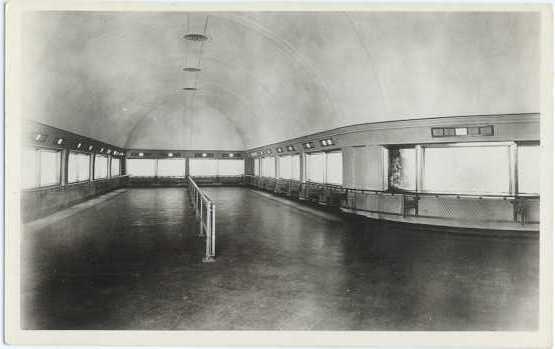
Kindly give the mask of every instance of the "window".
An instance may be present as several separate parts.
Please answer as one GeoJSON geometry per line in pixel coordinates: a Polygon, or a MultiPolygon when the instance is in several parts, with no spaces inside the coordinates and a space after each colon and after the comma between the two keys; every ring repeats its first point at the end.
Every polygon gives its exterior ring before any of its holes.
{"type": "Polygon", "coordinates": [[[343,169],[342,152],[338,151],[326,153],[326,163],[325,182],[331,184],[343,185],[342,171],[343,169]]]}
{"type": "Polygon", "coordinates": [[[218,160],[214,159],[190,159],[190,176],[217,176],[218,172],[218,160]]]}
{"type": "Polygon", "coordinates": [[[242,176],[244,173],[244,160],[235,159],[233,160],[218,160],[218,175],[223,176],[242,176]]]}
{"type": "Polygon", "coordinates": [[[24,149],[22,153],[21,163],[22,175],[22,188],[26,189],[30,188],[39,187],[39,168],[38,157],[39,151],[36,149],[24,149]]]}
{"type": "Polygon", "coordinates": [[[55,185],[60,183],[60,175],[61,153],[60,151],[40,150],[40,181],[39,185],[42,187],[43,186],[55,185]]]}
{"type": "Polygon", "coordinates": [[[121,163],[120,159],[112,157],[111,162],[111,172],[110,172],[112,177],[115,177],[120,175],[121,163]]]}
{"type": "Polygon", "coordinates": [[[73,183],[77,182],[86,181],[90,179],[90,155],[88,154],[76,152],[70,152],[68,162],[68,183],[73,183]]]}
{"type": "Polygon", "coordinates": [[[416,191],[416,153],[415,148],[391,148],[389,151],[390,156],[389,161],[389,186],[393,189],[398,189],[412,191],[416,191]]]}
{"type": "Polygon", "coordinates": [[[300,180],[300,155],[298,154],[291,156],[291,179],[296,180],[300,180]]]}
{"type": "Polygon", "coordinates": [[[260,160],[259,158],[255,158],[254,161],[254,175],[256,176],[260,176],[260,160]]]}
{"type": "Polygon", "coordinates": [[[61,151],[44,149],[25,149],[22,153],[23,156],[22,161],[22,188],[27,189],[60,184],[61,176],[60,167],[61,169],[61,151]]]}
{"type": "Polygon", "coordinates": [[[507,194],[510,190],[510,147],[505,144],[482,144],[469,145],[456,145],[424,148],[424,160],[422,184],[425,192],[473,194],[507,194]]]}
{"type": "Polygon", "coordinates": [[[155,159],[128,159],[126,163],[127,167],[127,172],[130,176],[145,177],[155,177],[155,159]]]}
{"type": "Polygon", "coordinates": [[[518,145],[518,189],[519,193],[528,194],[540,194],[540,167],[541,162],[540,145],[518,145]]]}
{"type": "Polygon", "coordinates": [[[106,178],[108,174],[108,157],[104,155],[96,154],[95,156],[94,175],[94,179],[97,179],[106,178]]]}
{"type": "Polygon", "coordinates": [[[181,158],[174,159],[158,159],[158,171],[157,176],[162,177],[185,177],[185,159],[181,158]]]}
{"type": "Polygon", "coordinates": [[[291,179],[291,156],[287,155],[289,156],[283,156],[279,157],[279,178],[286,179],[291,179]]]}
{"type": "Polygon", "coordinates": [[[311,182],[324,183],[325,177],[325,153],[320,152],[318,153],[312,153],[306,154],[307,166],[306,170],[307,180],[311,182]]]}
{"type": "Polygon", "coordinates": [[[273,178],[276,176],[275,169],[275,161],[274,157],[266,157],[262,159],[262,176],[265,177],[269,177],[273,178]]]}

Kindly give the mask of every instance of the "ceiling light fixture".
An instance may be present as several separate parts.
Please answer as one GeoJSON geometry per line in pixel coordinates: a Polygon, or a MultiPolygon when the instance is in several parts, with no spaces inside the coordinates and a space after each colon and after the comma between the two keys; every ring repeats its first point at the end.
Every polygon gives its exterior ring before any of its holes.
{"type": "Polygon", "coordinates": [[[201,70],[200,68],[192,67],[186,67],[182,69],[183,71],[188,72],[200,72],[201,70]]]}
{"type": "Polygon", "coordinates": [[[187,91],[195,91],[199,90],[195,87],[185,87],[183,88],[182,89],[182,90],[187,91]]]}

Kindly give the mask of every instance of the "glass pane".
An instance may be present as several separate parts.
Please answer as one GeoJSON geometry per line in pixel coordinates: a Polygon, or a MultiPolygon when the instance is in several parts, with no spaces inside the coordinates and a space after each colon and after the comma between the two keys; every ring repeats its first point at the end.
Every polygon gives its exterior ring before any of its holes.
{"type": "Polygon", "coordinates": [[[390,149],[389,154],[390,154],[389,175],[389,184],[391,188],[412,191],[416,191],[416,152],[414,148],[398,148],[396,149],[390,149]]]}
{"type": "Polygon", "coordinates": [[[60,180],[60,169],[61,159],[59,151],[40,150],[40,186],[43,186],[59,184],[60,180]]]}
{"type": "Polygon", "coordinates": [[[292,155],[291,158],[291,179],[296,180],[300,180],[300,155],[296,154],[298,155],[292,155]]]}
{"type": "Polygon", "coordinates": [[[107,176],[108,162],[108,157],[103,155],[98,155],[98,153],[95,157],[94,175],[94,179],[106,178],[107,176]]]}
{"type": "Polygon", "coordinates": [[[256,176],[260,176],[260,160],[259,158],[255,158],[254,161],[254,175],[256,176]]]}
{"type": "Polygon", "coordinates": [[[185,177],[185,159],[158,159],[158,177],[185,177]]]}
{"type": "Polygon", "coordinates": [[[112,156],[111,163],[111,175],[112,177],[119,176],[120,174],[120,159],[118,158],[113,158],[112,156]]]}
{"type": "Polygon", "coordinates": [[[88,154],[79,154],[78,161],[78,165],[79,181],[83,181],[91,179],[90,178],[90,155],[88,154]]]}
{"type": "Polygon", "coordinates": [[[343,180],[342,176],[343,168],[342,156],[342,152],[331,152],[326,154],[327,157],[326,162],[326,182],[331,184],[335,184],[342,185],[343,180]]]}
{"type": "Polygon", "coordinates": [[[275,159],[272,157],[267,157],[262,159],[262,176],[274,178],[276,176],[275,169],[275,159]]]}
{"type": "Polygon", "coordinates": [[[291,156],[283,156],[279,158],[279,178],[287,179],[291,179],[291,156]]]}
{"type": "Polygon", "coordinates": [[[127,172],[130,176],[147,177],[155,177],[155,159],[128,159],[126,164],[127,166],[127,172]]]}
{"type": "Polygon", "coordinates": [[[524,146],[518,145],[518,187],[519,193],[530,194],[540,194],[540,176],[541,164],[540,145],[528,145],[524,146]]]}
{"type": "Polygon", "coordinates": [[[307,180],[313,182],[322,183],[324,182],[325,164],[325,153],[313,153],[311,154],[307,154],[306,158],[307,160],[307,180]]]}
{"type": "Polygon", "coordinates": [[[70,152],[68,162],[68,183],[72,183],[87,180],[89,179],[89,160],[90,156],[88,154],[84,154],[76,152],[70,152]]]}
{"type": "Polygon", "coordinates": [[[214,159],[190,159],[190,176],[217,176],[218,172],[218,160],[214,159]]]}
{"type": "Polygon", "coordinates": [[[38,187],[39,183],[38,182],[37,149],[25,149],[22,153],[21,163],[22,171],[22,187],[23,189],[38,187]]]}
{"type": "Polygon", "coordinates": [[[234,159],[232,160],[218,160],[218,174],[221,176],[240,176],[244,174],[244,160],[234,159]]]}
{"type": "Polygon", "coordinates": [[[473,194],[507,194],[509,190],[509,146],[501,146],[446,147],[424,148],[423,190],[427,192],[473,194]]]}

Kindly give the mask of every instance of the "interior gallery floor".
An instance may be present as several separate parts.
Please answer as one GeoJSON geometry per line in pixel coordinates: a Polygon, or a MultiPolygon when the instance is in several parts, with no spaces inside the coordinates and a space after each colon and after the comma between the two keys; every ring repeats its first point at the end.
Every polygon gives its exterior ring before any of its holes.
{"type": "Polygon", "coordinates": [[[372,222],[329,213],[306,205],[285,203],[260,192],[241,188],[207,188],[218,208],[217,227],[218,260],[214,263],[201,263],[202,242],[186,191],[180,188],[124,190],[95,204],[64,215],[57,214],[34,224],[25,241],[23,299],[29,314],[23,326],[29,329],[113,329],[204,330],[246,329],[283,330],[465,330],[532,329],[537,326],[538,296],[538,240],[533,238],[478,235],[449,234],[393,223],[372,222]]]}

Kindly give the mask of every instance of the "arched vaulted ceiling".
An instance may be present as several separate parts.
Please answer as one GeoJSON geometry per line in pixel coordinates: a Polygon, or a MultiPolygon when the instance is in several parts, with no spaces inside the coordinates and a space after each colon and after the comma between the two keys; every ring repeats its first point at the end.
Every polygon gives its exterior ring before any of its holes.
{"type": "Polygon", "coordinates": [[[24,109],[25,117],[121,146],[134,148],[185,149],[244,149],[336,127],[359,123],[438,116],[505,113],[537,112],[539,100],[539,19],[534,13],[478,13],[326,12],[314,13],[275,12],[213,13],[107,12],[33,12],[25,15],[22,45],[24,73],[24,109]],[[183,35],[189,32],[204,32],[210,39],[203,43],[184,40],[183,35]],[[200,64],[201,72],[183,72],[181,68],[200,64]],[[197,85],[196,92],[181,89],[197,85]]]}

